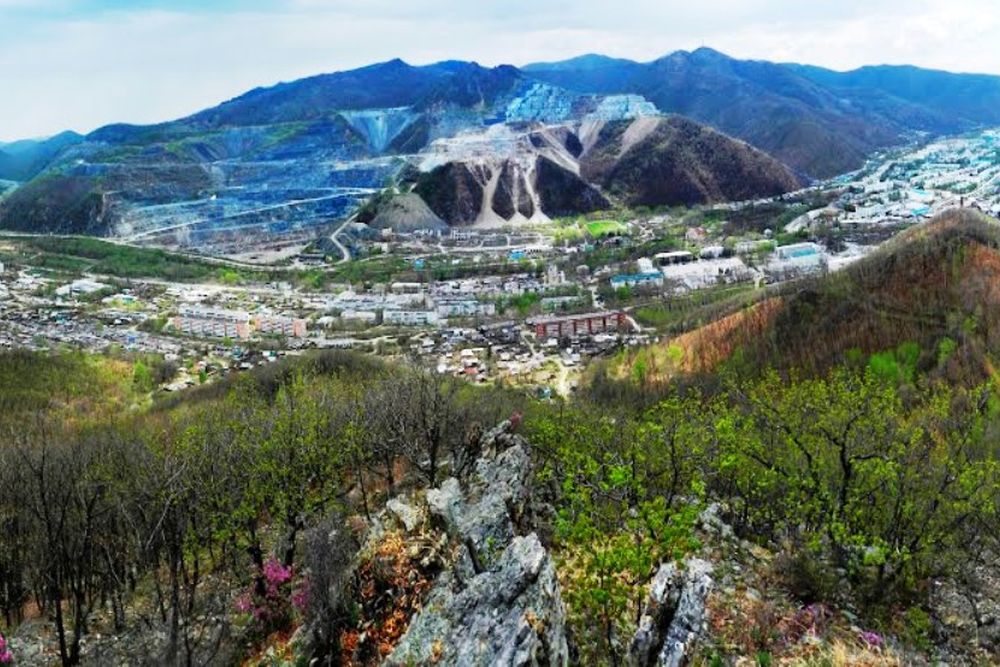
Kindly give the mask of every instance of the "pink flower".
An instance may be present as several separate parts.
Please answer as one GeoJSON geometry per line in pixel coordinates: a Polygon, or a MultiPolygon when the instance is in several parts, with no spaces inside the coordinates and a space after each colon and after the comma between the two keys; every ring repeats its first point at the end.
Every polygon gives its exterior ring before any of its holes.
{"type": "Polygon", "coordinates": [[[272,555],[264,565],[264,576],[267,582],[276,586],[283,584],[290,580],[292,576],[292,571],[290,567],[285,567],[272,555]]]}
{"type": "Polygon", "coordinates": [[[863,631],[860,636],[861,640],[871,648],[880,648],[884,646],[884,638],[878,633],[870,631],[863,631]]]}
{"type": "Polygon", "coordinates": [[[249,613],[253,607],[251,598],[249,594],[243,594],[236,599],[234,606],[239,613],[249,613]]]}
{"type": "Polygon", "coordinates": [[[279,597],[279,588],[292,579],[292,571],[291,567],[284,567],[273,554],[264,565],[263,573],[267,588],[266,595],[271,598],[279,597]]]}
{"type": "Polygon", "coordinates": [[[309,603],[310,591],[309,581],[307,579],[302,581],[300,587],[293,592],[291,600],[293,605],[300,613],[304,613],[308,607],[309,603]]]}

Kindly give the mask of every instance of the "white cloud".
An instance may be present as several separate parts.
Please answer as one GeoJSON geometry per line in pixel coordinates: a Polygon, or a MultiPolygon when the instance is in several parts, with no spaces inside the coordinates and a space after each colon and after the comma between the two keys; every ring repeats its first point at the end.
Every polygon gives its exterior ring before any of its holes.
{"type": "Polygon", "coordinates": [[[507,0],[503,2],[472,2],[465,0],[291,0],[281,3],[255,3],[256,10],[174,11],[152,9],[41,17],[17,9],[28,0],[0,0],[0,139],[39,135],[69,128],[88,130],[108,122],[155,122],[188,114],[259,85],[401,57],[415,64],[456,57],[492,64],[558,59],[589,52],[648,60],[676,49],[708,45],[738,57],[807,62],[841,69],[876,63],[907,63],[955,70],[1000,72],[1000,52],[994,46],[1000,18],[992,0],[954,0],[946,5],[932,0],[847,0],[812,3],[788,0],[639,0],[611,3],[601,0],[507,0]]]}

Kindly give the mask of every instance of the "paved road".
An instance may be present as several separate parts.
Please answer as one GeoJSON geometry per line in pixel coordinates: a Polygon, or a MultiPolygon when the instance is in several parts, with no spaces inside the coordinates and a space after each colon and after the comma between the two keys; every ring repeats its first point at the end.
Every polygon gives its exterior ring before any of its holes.
{"type": "Polygon", "coordinates": [[[355,216],[353,216],[346,220],[330,235],[330,239],[340,251],[343,257],[336,263],[340,264],[348,262],[352,259],[349,250],[341,243],[337,237],[346,227],[349,224],[355,221],[355,216]]]}

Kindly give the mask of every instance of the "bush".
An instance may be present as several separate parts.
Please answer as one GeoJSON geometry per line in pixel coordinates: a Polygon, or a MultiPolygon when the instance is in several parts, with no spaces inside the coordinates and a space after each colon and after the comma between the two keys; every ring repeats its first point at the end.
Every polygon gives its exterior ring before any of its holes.
{"type": "Polygon", "coordinates": [[[773,572],[791,595],[804,605],[825,602],[832,602],[837,596],[839,585],[838,579],[832,568],[816,553],[800,545],[788,547],[778,554],[773,563],[773,572]]]}

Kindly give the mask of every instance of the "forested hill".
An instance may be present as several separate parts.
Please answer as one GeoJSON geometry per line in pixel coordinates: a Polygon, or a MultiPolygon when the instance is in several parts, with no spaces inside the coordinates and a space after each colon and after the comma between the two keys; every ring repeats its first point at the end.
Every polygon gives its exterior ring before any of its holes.
{"type": "MultiPolygon", "coordinates": [[[[224,379],[169,398],[151,393],[160,362],[147,357],[0,355],[0,513],[6,537],[0,556],[0,631],[18,664],[300,664],[613,664],[684,660],[694,664],[780,663],[865,664],[994,663],[1000,656],[1000,632],[982,619],[1000,611],[996,560],[1000,530],[1000,416],[994,383],[953,383],[934,366],[905,366],[892,348],[899,372],[889,372],[882,351],[784,376],[734,364],[711,382],[694,373],[657,387],[593,385],[570,402],[542,401],[502,387],[484,387],[344,352],[309,355],[224,379]]],[[[903,256],[896,250],[880,257],[885,273],[903,256]]],[[[931,227],[920,240],[945,241],[949,235],[931,227]]]]}
{"type": "Polygon", "coordinates": [[[788,372],[824,373],[843,364],[873,364],[880,372],[910,378],[920,375],[957,384],[971,385],[993,377],[993,359],[1000,353],[999,324],[996,315],[1000,299],[1000,222],[976,211],[955,210],[901,234],[874,253],[841,271],[770,290],[711,314],[708,322],[656,347],[635,352],[619,367],[620,376],[641,368],[645,381],[656,384],[684,372],[712,373],[727,366],[739,366],[747,373],[776,368],[788,372]]]}

